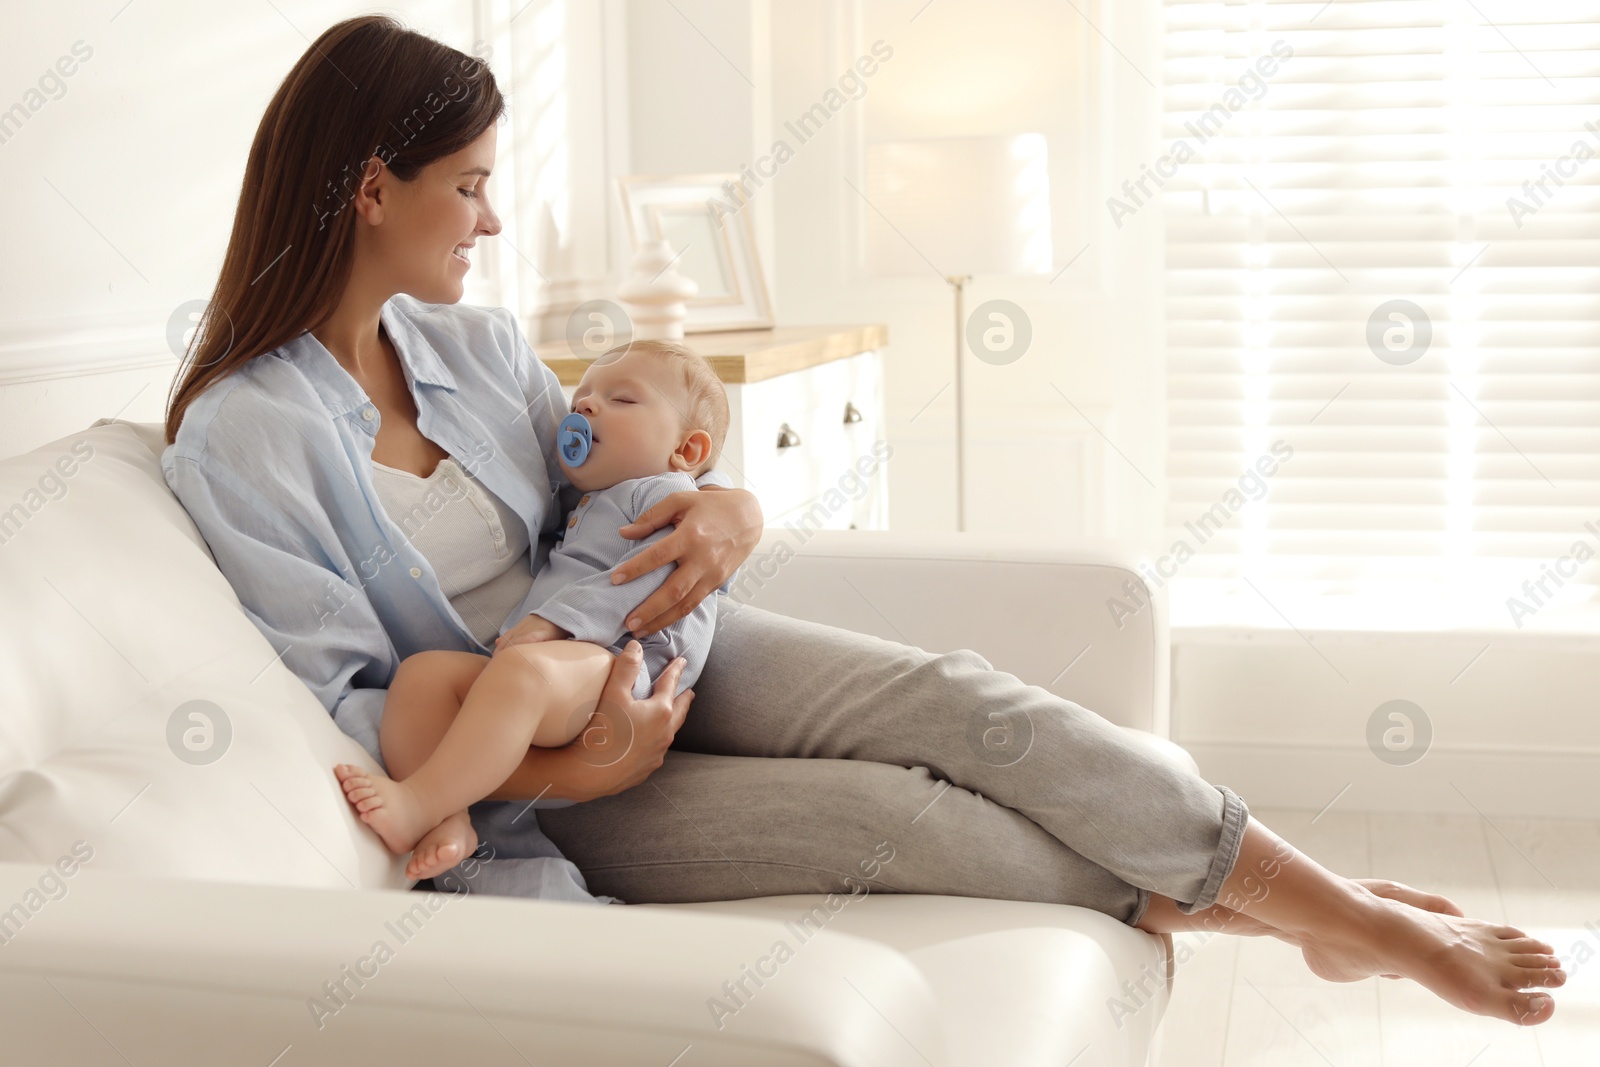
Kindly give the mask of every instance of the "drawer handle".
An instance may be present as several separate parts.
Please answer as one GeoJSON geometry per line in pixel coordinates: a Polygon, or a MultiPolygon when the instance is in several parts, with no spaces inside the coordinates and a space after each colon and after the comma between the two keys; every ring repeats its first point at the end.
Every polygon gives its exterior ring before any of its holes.
{"type": "Polygon", "coordinates": [[[777,445],[779,450],[801,444],[801,440],[798,434],[785,421],[780,427],[777,445]]]}
{"type": "Polygon", "coordinates": [[[852,402],[847,401],[844,412],[843,422],[846,424],[857,423],[863,421],[863,416],[859,409],[854,406],[852,402]]]}

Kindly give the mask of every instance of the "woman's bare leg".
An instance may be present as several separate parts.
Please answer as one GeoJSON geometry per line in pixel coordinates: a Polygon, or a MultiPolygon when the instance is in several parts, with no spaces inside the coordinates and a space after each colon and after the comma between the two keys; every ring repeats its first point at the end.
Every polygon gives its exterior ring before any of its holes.
{"type": "Polygon", "coordinates": [[[1528,1026],[1549,1020],[1555,1008],[1548,994],[1522,991],[1534,987],[1560,987],[1566,980],[1552,947],[1514,927],[1464,917],[1449,899],[1384,880],[1351,880],[1335,875],[1292,847],[1251,816],[1236,862],[1217,898],[1223,903],[1198,913],[1184,914],[1169,898],[1153,896],[1138,926],[1152,932],[1211,929],[1221,932],[1277,936],[1300,947],[1311,971],[1330,981],[1349,982],[1379,974],[1412,978],[1456,1007],[1528,1026]]]}
{"type": "MultiPolygon", "coordinates": [[[[1196,913],[1184,913],[1172,898],[1152,893],[1145,914],[1135,925],[1152,933],[1202,931],[1248,936],[1272,936],[1298,947],[1302,944],[1297,937],[1260,920],[1220,904],[1196,913]]],[[[1461,917],[1465,914],[1450,898],[1420,890],[1388,879],[1357,878],[1349,880],[1376,895],[1403,902],[1427,911],[1461,917]]]]}
{"type": "MultiPolygon", "coordinates": [[[[440,828],[446,843],[452,840],[463,816],[465,807],[500,786],[522,761],[529,745],[563,745],[579,733],[594,710],[614,657],[608,650],[584,641],[554,641],[505,646],[488,659],[452,717],[442,707],[429,714],[386,715],[380,736],[387,763],[398,748],[406,750],[400,764],[408,764],[430,739],[437,742],[431,753],[402,780],[369,773],[347,764],[335,768],[350,802],[395,853],[413,851],[429,831],[440,828]],[[449,720],[441,736],[437,731],[441,720],[449,720]]],[[[419,671],[440,675],[416,686],[408,679],[404,692],[414,696],[428,689],[459,690],[459,680],[447,680],[455,663],[417,657],[419,671]]],[[[407,873],[424,878],[430,868],[447,869],[463,857],[437,854],[431,863],[416,855],[407,873]]]]}

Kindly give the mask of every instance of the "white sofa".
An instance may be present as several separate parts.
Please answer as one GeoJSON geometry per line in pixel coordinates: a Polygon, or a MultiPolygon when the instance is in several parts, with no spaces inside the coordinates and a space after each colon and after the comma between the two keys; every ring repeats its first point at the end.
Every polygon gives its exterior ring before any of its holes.
{"type": "MultiPolygon", "coordinates": [[[[336,760],[364,760],[245,615],[159,470],[160,426],[102,419],[87,430],[0,463],[0,583],[7,607],[0,652],[0,1058],[8,1063],[292,1065],[366,1063],[921,1065],[1125,1065],[1145,1063],[1171,988],[1171,943],[1083,908],[975,898],[871,894],[825,912],[826,927],[800,942],[793,924],[824,898],[795,895],[687,905],[599,906],[406,890],[401,865],[350,812],[329,769],[336,760]],[[707,1004],[784,939],[794,950],[733,1016],[716,1019],[707,1004]]],[[[1186,762],[1164,734],[1167,646],[1159,604],[1116,626],[1103,605],[1138,573],[1108,550],[1069,550],[952,535],[816,533],[781,567],[768,566],[801,540],[793,531],[769,530],[744,592],[762,606],[940,650],[971,646],[999,668],[1083,703],[1186,762]]]]}

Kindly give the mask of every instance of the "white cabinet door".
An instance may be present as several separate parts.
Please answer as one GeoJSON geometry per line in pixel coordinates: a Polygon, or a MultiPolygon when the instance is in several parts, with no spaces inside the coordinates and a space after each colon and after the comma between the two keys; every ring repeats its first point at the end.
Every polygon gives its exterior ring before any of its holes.
{"type": "Polygon", "coordinates": [[[777,526],[792,524],[804,529],[887,528],[883,402],[881,386],[881,358],[873,351],[823,365],[803,372],[814,380],[808,390],[814,402],[806,424],[818,477],[803,505],[790,514],[775,517],[777,526]]]}

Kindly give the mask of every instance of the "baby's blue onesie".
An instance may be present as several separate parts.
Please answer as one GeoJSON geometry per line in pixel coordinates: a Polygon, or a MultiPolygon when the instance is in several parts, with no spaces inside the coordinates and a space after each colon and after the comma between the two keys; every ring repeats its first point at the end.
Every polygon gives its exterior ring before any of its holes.
{"type": "MultiPolygon", "coordinates": [[[[537,574],[526,602],[532,612],[571,632],[574,639],[594,642],[619,653],[631,636],[624,623],[629,613],[660,587],[677,564],[671,562],[621,585],[611,584],[611,570],[675,529],[669,524],[640,539],[624,538],[617,531],[673,492],[697,489],[694,478],[684,472],[667,473],[623,481],[609,488],[586,492],[571,511],[545,567],[537,574]]],[[[713,592],[681,620],[639,639],[644,659],[632,693],[639,699],[647,697],[662,669],[681,654],[687,661],[676,688],[678,694],[693,684],[703,667],[714,631],[718,593],[713,592]]]]}

